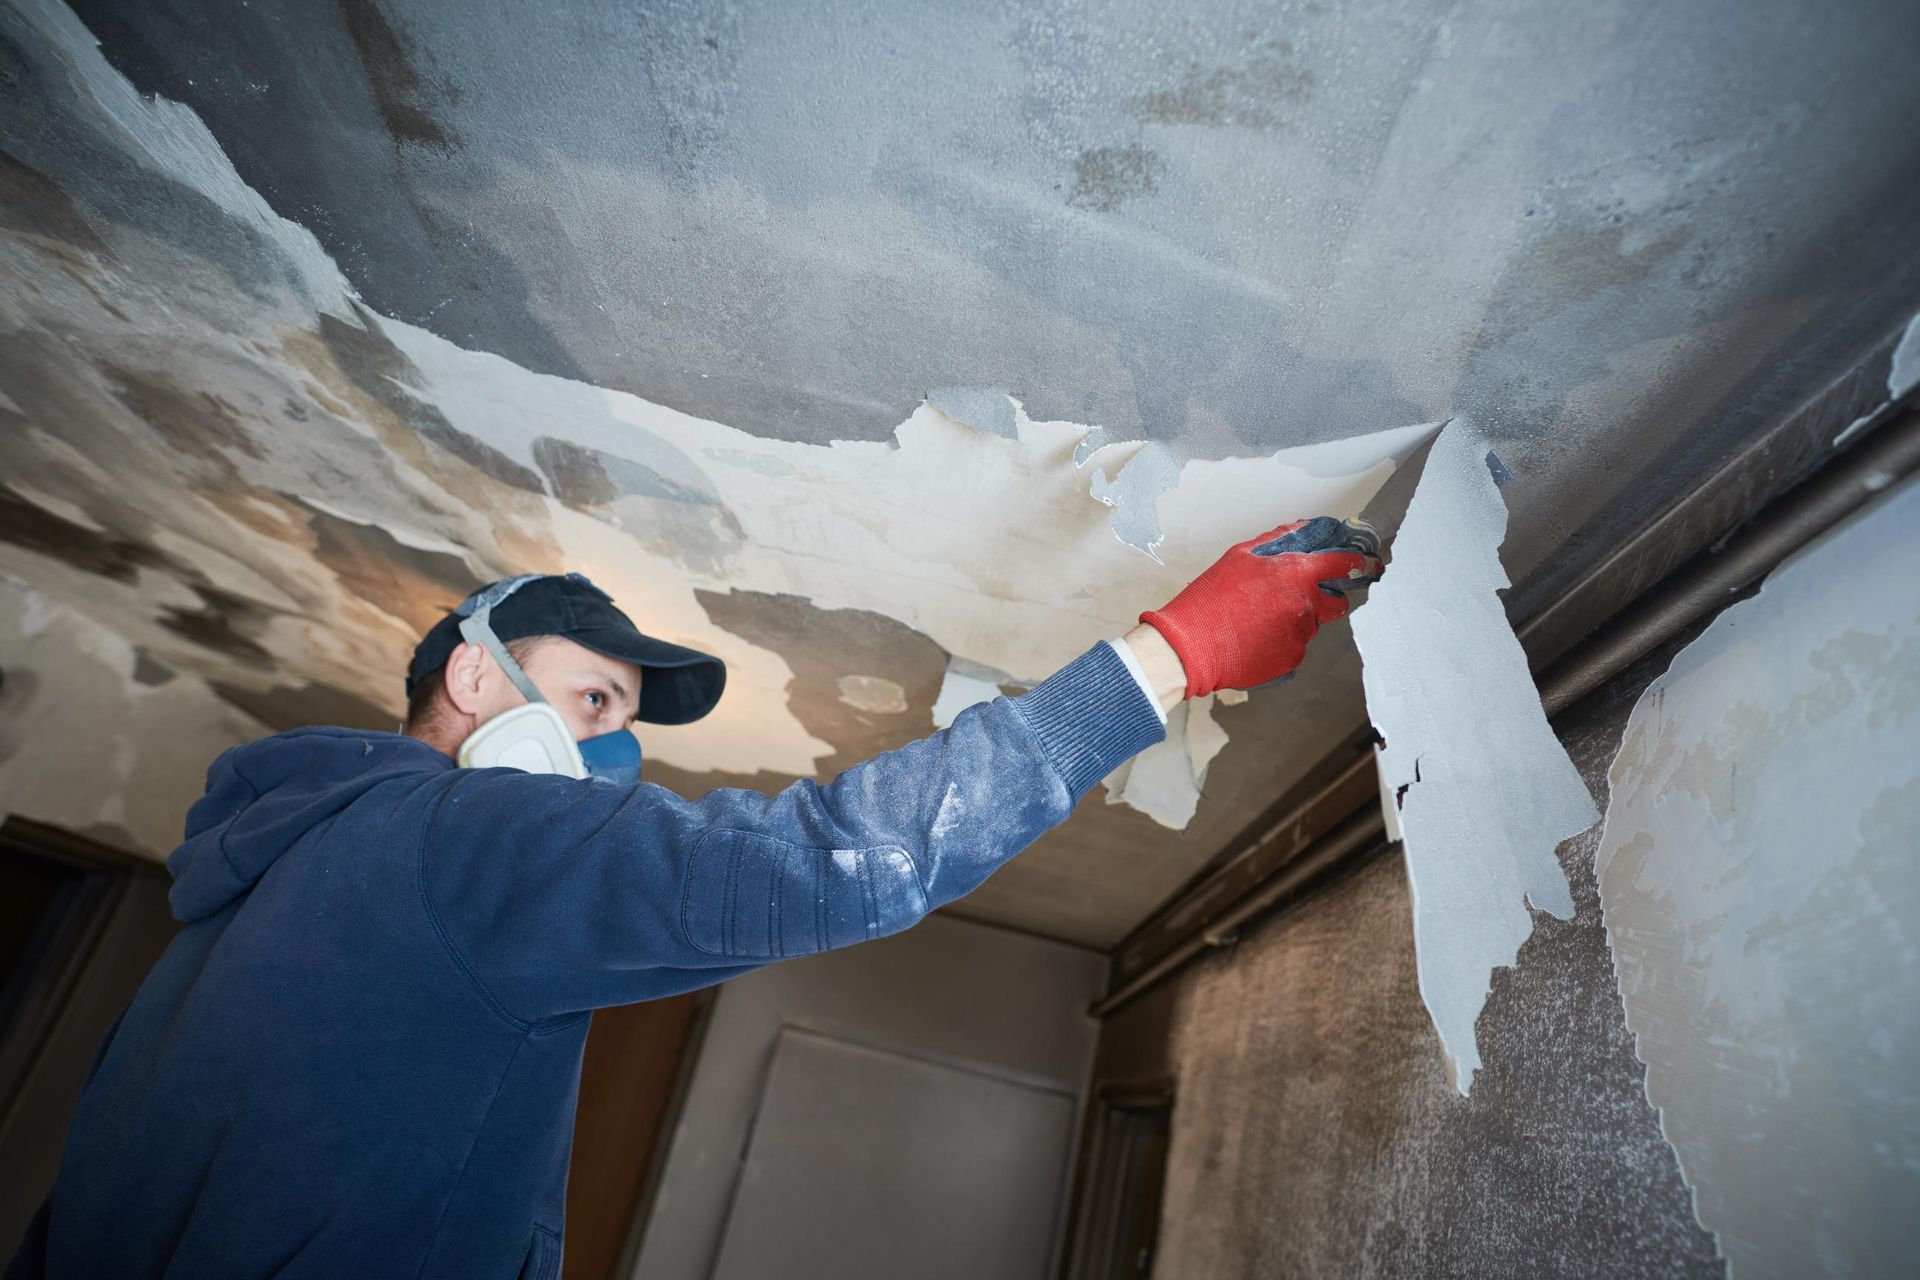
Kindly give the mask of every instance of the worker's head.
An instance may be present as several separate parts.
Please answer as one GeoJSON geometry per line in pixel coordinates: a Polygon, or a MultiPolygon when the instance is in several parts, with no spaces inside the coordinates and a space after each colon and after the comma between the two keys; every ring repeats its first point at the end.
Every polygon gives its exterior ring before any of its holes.
{"type": "MultiPolygon", "coordinates": [[[[562,719],[576,742],[622,728],[636,717],[644,674],[638,665],[612,658],[560,636],[530,636],[506,642],[507,651],[562,719]]],[[[451,753],[478,727],[505,712],[527,704],[527,698],[484,645],[462,641],[439,669],[427,676],[409,695],[407,731],[451,753]]]]}
{"type": "Polygon", "coordinates": [[[471,596],[427,633],[417,646],[407,675],[408,715],[406,732],[452,754],[496,717],[540,702],[552,708],[574,742],[587,744],[621,734],[631,720],[677,725],[697,719],[712,709],[724,688],[725,668],[717,658],[645,635],[597,588],[580,574],[525,576],[494,583],[471,596]]]}

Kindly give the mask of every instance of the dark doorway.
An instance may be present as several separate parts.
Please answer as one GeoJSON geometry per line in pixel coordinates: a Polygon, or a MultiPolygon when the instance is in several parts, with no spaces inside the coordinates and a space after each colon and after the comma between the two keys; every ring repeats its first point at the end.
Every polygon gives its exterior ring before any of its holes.
{"type": "Polygon", "coordinates": [[[563,1280],[610,1280],[630,1273],[644,1223],[712,995],[710,990],[594,1012],[584,1057],[566,1204],[563,1280]]]}
{"type": "Polygon", "coordinates": [[[176,929],[165,902],[169,881],[159,864],[47,825],[15,817],[0,825],[0,1169],[0,1255],[10,1254],[54,1179],[69,1122],[94,1051],[176,929]]]}
{"type": "Polygon", "coordinates": [[[1096,1095],[1079,1200],[1074,1214],[1075,1228],[1064,1271],[1066,1280],[1146,1280],[1152,1271],[1171,1128],[1172,1086],[1106,1086],[1096,1095]]]}

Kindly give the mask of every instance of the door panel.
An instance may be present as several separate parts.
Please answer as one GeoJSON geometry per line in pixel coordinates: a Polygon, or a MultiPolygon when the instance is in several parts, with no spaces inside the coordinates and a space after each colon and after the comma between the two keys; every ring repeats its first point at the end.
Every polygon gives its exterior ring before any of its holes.
{"type": "Polygon", "coordinates": [[[1042,1280],[1049,1272],[1064,1172],[1072,1138],[1075,1104],[1072,1095],[1003,1077],[787,1027],[778,1038],[713,1275],[719,1280],[817,1280],[977,1279],[1042,1280]]]}
{"type": "Polygon", "coordinates": [[[637,1221],[645,1214],[648,1184],[665,1140],[706,993],[691,993],[643,1003],[602,1009],[594,1012],[583,1059],[575,1135],[567,1189],[564,1270],[565,1280],[609,1280],[624,1272],[637,1221]]]}

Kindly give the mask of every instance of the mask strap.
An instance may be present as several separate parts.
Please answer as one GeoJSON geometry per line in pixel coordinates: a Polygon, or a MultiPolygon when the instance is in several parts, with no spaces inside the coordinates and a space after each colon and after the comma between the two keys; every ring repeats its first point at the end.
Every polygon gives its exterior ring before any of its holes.
{"type": "Polygon", "coordinates": [[[556,575],[528,574],[505,580],[470,597],[457,608],[456,614],[460,616],[459,631],[465,641],[481,645],[493,658],[529,703],[542,703],[546,701],[537,687],[490,627],[491,610],[528,582],[556,575]]]}

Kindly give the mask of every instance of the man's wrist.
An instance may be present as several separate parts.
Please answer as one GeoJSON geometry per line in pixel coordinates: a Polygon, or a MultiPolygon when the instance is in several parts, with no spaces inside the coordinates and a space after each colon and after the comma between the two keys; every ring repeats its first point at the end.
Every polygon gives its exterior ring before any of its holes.
{"type": "Polygon", "coordinates": [[[1179,656],[1161,633],[1151,625],[1142,623],[1136,626],[1122,638],[1134,657],[1163,713],[1171,710],[1186,698],[1187,677],[1179,656]]]}

